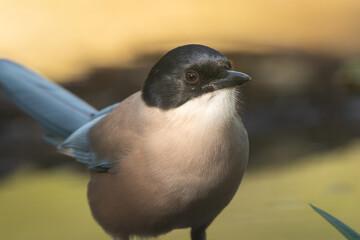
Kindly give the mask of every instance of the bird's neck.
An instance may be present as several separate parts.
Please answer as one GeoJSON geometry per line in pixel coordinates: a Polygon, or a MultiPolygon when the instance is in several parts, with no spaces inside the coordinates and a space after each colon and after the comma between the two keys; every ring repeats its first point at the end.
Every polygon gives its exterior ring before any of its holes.
{"type": "Polygon", "coordinates": [[[236,109],[236,90],[232,88],[233,89],[224,89],[202,95],[202,96],[190,100],[181,106],[177,108],[169,110],[167,115],[169,120],[172,121],[179,122],[179,124],[192,124],[196,125],[199,124],[203,126],[214,127],[220,127],[229,125],[234,119],[238,117],[236,109]]]}

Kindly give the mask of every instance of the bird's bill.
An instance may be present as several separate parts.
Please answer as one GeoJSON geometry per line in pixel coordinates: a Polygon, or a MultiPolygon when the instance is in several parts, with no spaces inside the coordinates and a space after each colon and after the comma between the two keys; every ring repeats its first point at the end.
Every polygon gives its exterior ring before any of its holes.
{"type": "Polygon", "coordinates": [[[245,84],[251,80],[251,77],[248,75],[244,73],[230,70],[227,70],[226,73],[227,73],[226,77],[218,80],[215,80],[212,84],[216,85],[217,87],[217,89],[235,87],[240,86],[245,84]]]}

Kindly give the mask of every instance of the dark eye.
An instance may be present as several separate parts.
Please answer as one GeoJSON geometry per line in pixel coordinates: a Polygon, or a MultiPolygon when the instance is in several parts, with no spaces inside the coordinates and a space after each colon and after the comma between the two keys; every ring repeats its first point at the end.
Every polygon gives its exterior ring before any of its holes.
{"type": "Polygon", "coordinates": [[[188,71],[190,72],[187,72],[185,76],[186,76],[186,80],[191,83],[195,83],[199,78],[198,74],[197,73],[193,71],[188,71]]]}

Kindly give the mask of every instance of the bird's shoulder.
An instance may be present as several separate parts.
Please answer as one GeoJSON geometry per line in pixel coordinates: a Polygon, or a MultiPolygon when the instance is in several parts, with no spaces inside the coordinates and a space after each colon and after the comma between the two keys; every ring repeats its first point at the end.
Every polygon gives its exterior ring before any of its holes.
{"type": "Polygon", "coordinates": [[[91,150],[96,153],[97,157],[101,159],[107,159],[112,162],[119,162],[129,154],[132,152],[136,144],[139,144],[149,131],[155,131],[156,128],[160,126],[161,118],[161,111],[155,108],[147,106],[142,99],[140,92],[136,92],[121,102],[108,114],[96,123],[89,131],[87,135],[91,150]]]}

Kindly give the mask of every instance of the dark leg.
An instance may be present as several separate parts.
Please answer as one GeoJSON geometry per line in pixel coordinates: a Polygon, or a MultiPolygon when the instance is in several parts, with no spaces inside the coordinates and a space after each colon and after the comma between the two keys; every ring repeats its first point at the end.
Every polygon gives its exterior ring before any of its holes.
{"type": "Polygon", "coordinates": [[[206,228],[207,228],[209,224],[205,225],[204,225],[200,227],[194,228],[194,226],[191,230],[191,240],[206,240],[206,228]]]}
{"type": "Polygon", "coordinates": [[[206,240],[206,229],[201,227],[202,228],[192,228],[191,231],[191,240],[206,240]]]}

